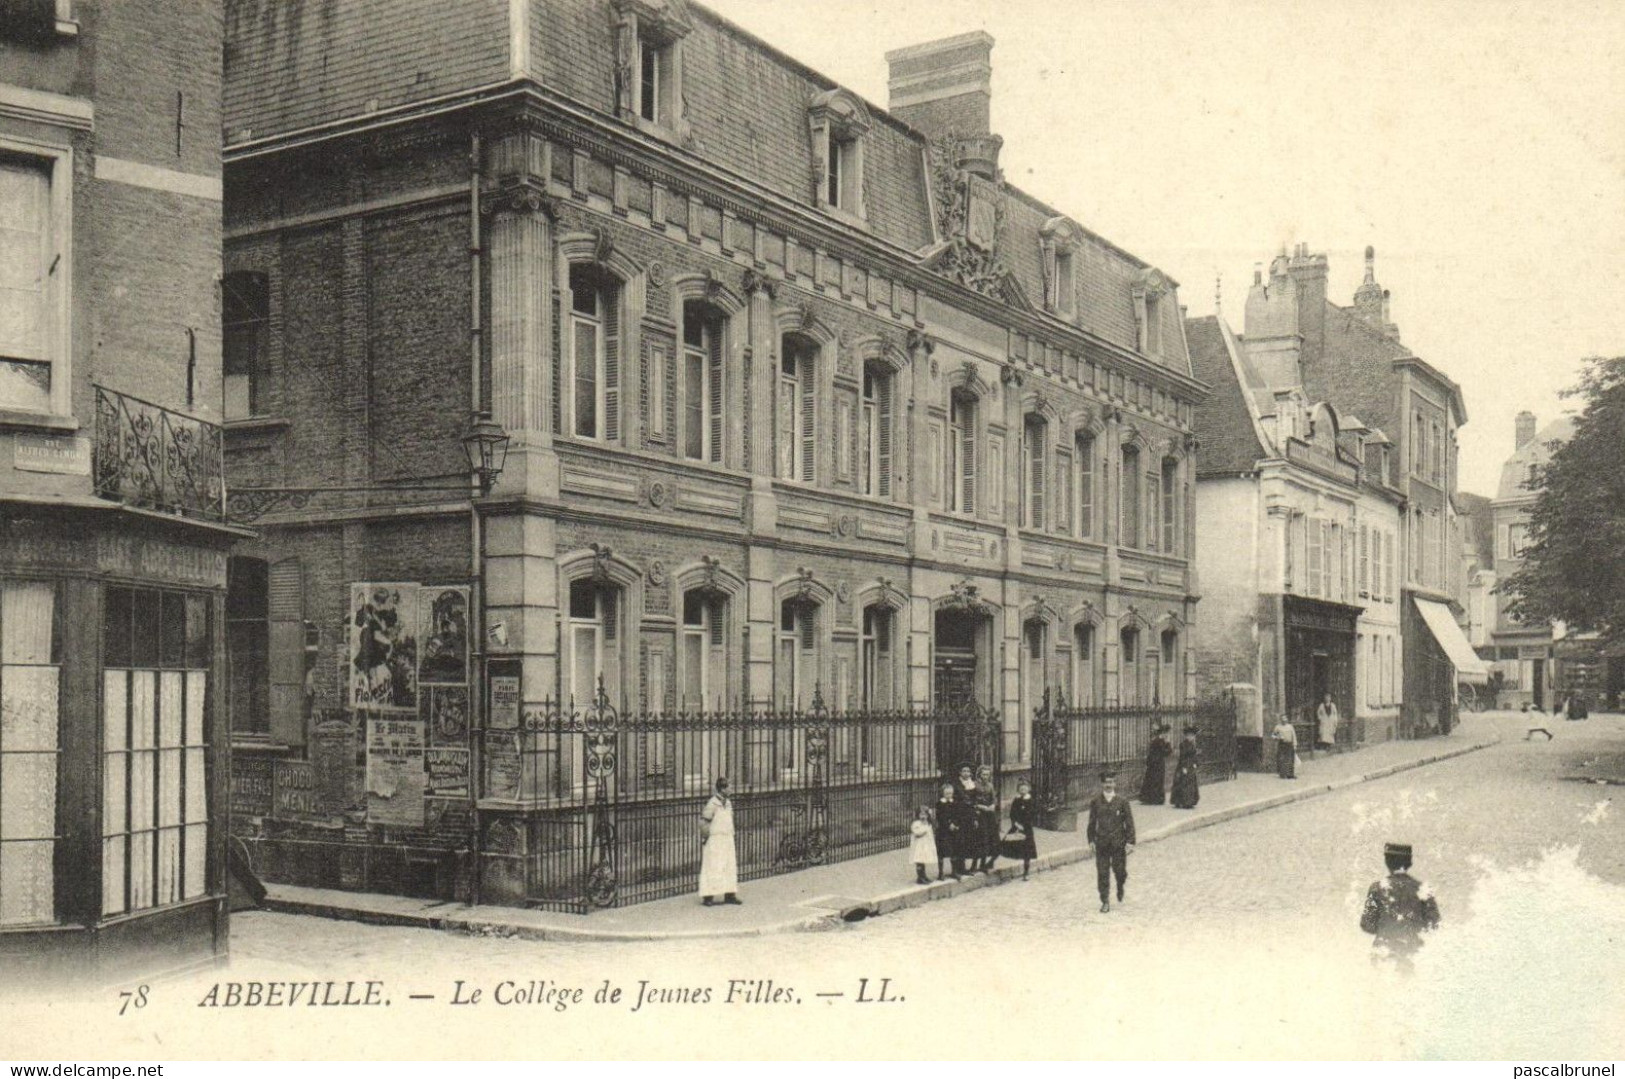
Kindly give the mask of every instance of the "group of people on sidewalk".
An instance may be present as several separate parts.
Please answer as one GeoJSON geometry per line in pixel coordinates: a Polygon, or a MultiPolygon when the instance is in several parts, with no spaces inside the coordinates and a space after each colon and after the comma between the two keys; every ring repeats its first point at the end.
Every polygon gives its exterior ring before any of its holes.
{"type": "Polygon", "coordinates": [[[911,827],[910,858],[916,868],[916,884],[932,884],[927,869],[936,866],[936,880],[961,879],[968,873],[990,874],[999,856],[1022,860],[1024,880],[1029,875],[1031,863],[1037,856],[1034,832],[1037,814],[1029,783],[1021,781],[1009,808],[1009,827],[1001,832],[1001,810],[996,782],[991,767],[984,764],[973,773],[970,763],[964,763],[952,780],[942,783],[936,806],[920,806],[911,827]]]}
{"type": "MultiPolygon", "coordinates": [[[[1276,769],[1278,777],[1282,779],[1296,779],[1299,760],[1297,750],[1297,732],[1288,714],[1282,712],[1272,733],[1272,739],[1275,743],[1276,769]]],[[[1340,715],[1331,694],[1327,693],[1316,709],[1315,739],[1316,749],[1329,750],[1335,745],[1340,722],[1340,715]]]]}
{"type": "Polygon", "coordinates": [[[1168,724],[1159,723],[1153,730],[1145,764],[1139,800],[1146,805],[1162,805],[1169,801],[1175,808],[1191,809],[1198,804],[1200,797],[1198,770],[1199,751],[1196,740],[1197,726],[1186,724],[1178,749],[1172,789],[1165,793],[1167,761],[1175,752],[1167,736],[1172,729],[1168,724]]]}

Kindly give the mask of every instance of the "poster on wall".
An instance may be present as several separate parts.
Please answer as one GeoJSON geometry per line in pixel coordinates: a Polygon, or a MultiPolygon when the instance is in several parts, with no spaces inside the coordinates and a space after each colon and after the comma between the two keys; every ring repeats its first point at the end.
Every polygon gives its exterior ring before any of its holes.
{"type": "Polygon", "coordinates": [[[470,752],[465,749],[429,748],[427,752],[427,785],[426,794],[431,797],[467,797],[470,793],[470,752]]]}
{"type": "Polygon", "coordinates": [[[361,803],[360,781],[363,773],[357,761],[358,732],[354,717],[343,713],[330,713],[313,727],[310,753],[315,772],[317,795],[326,811],[331,815],[356,807],[361,803]]]}
{"type": "Polygon", "coordinates": [[[426,724],[429,746],[467,749],[469,733],[468,714],[468,689],[462,686],[423,686],[423,714],[426,724]]]}
{"type": "Polygon", "coordinates": [[[421,642],[421,657],[419,663],[419,681],[423,684],[465,684],[469,681],[468,666],[469,589],[465,587],[424,586],[419,595],[419,618],[417,639],[421,642]]]}
{"type": "Polygon", "coordinates": [[[351,585],[349,616],[348,703],[357,710],[417,711],[418,676],[417,613],[420,587],[414,583],[359,583],[351,585]]]}
{"type": "Polygon", "coordinates": [[[514,729],[519,726],[521,685],[519,676],[493,675],[490,679],[490,710],[488,726],[494,729],[514,729]]]}
{"type": "Polygon", "coordinates": [[[368,719],[366,779],[368,822],[374,824],[421,826],[424,821],[424,800],[426,793],[424,726],[420,719],[389,716],[374,716],[368,719]]]}
{"type": "Polygon", "coordinates": [[[517,731],[490,731],[487,735],[484,745],[484,758],[486,773],[485,797],[512,800],[520,798],[522,777],[521,764],[520,737],[517,731]]]}

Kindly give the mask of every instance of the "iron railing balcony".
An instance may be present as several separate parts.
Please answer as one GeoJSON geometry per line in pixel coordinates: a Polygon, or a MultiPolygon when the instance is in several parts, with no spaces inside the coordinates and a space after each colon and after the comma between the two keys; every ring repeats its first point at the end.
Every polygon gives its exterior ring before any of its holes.
{"type": "Polygon", "coordinates": [[[95,422],[92,464],[93,489],[99,497],[122,504],[189,518],[213,521],[225,521],[225,493],[222,427],[98,385],[95,389],[95,422]]]}

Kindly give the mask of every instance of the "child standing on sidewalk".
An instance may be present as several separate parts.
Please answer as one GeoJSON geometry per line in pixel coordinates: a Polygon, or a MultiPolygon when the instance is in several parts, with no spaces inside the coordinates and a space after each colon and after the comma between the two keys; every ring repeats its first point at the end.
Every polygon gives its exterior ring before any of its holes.
{"type": "Polygon", "coordinates": [[[926,871],[927,865],[937,864],[940,878],[940,866],[934,834],[935,824],[931,808],[927,806],[920,806],[916,818],[911,824],[911,857],[916,869],[916,883],[923,885],[931,883],[926,871]]]}

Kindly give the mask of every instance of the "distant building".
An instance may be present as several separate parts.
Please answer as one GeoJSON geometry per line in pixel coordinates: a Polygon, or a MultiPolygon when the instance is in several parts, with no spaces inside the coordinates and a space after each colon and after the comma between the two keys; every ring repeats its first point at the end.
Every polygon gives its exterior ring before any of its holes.
{"type": "Polygon", "coordinates": [[[1537,417],[1526,410],[1516,416],[1514,451],[1504,464],[1492,508],[1494,569],[1497,587],[1493,597],[1493,620],[1488,642],[1480,646],[1480,654],[1504,675],[1502,702],[1511,708],[1528,704],[1547,710],[1560,706],[1569,693],[1580,693],[1594,706],[1616,706],[1625,687],[1625,657],[1606,655],[1593,635],[1569,634],[1560,623],[1523,623],[1507,610],[1514,597],[1499,587],[1523,565],[1531,512],[1539,494],[1539,471],[1550,462],[1553,452],[1574,434],[1574,420],[1566,414],[1537,429],[1537,417]]]}
{"type": "Polygon", "coordinates": [[[222,630],[228,547],[242,533],[223,524],[218,275],[221,264],[220,3],[137,4],[97,0],[12,0],[0,5],[0,978],[87,975],[115,981],[213,962],[227,950],[225,883],[227,757],[222,630]]]}
{"type": "Polygon", "coordinates": [[[1467,416],[1457,384],[1403,347],[1388,314],[1389,294],[1375,281],[1374,254],[1368,247],[1365,279],[1348,308],[1326,298],[1327,259],[1302,245],[1255,273],[1240,336],[1213,319],[1189,323],[1196,375],[1226,389],[1198,409],[1198,437],[1204,448],[1199,467],[1198,518],[1205,541],[1196,548],[1204,596],[1197,662],[1205,693],[1223,682],[1259,680],[1264,714],[1284,711],[1307,727],[1317,698],[1329,689],[1344,715],[1365,719],[1365,738],[1409,736],[1448,729],[1454,718],[1458,667],[1477,678],[1482,667],[1457,625],[1460,538],[1452,499],[1456,473],[1456,428],[1467,416]]]}

